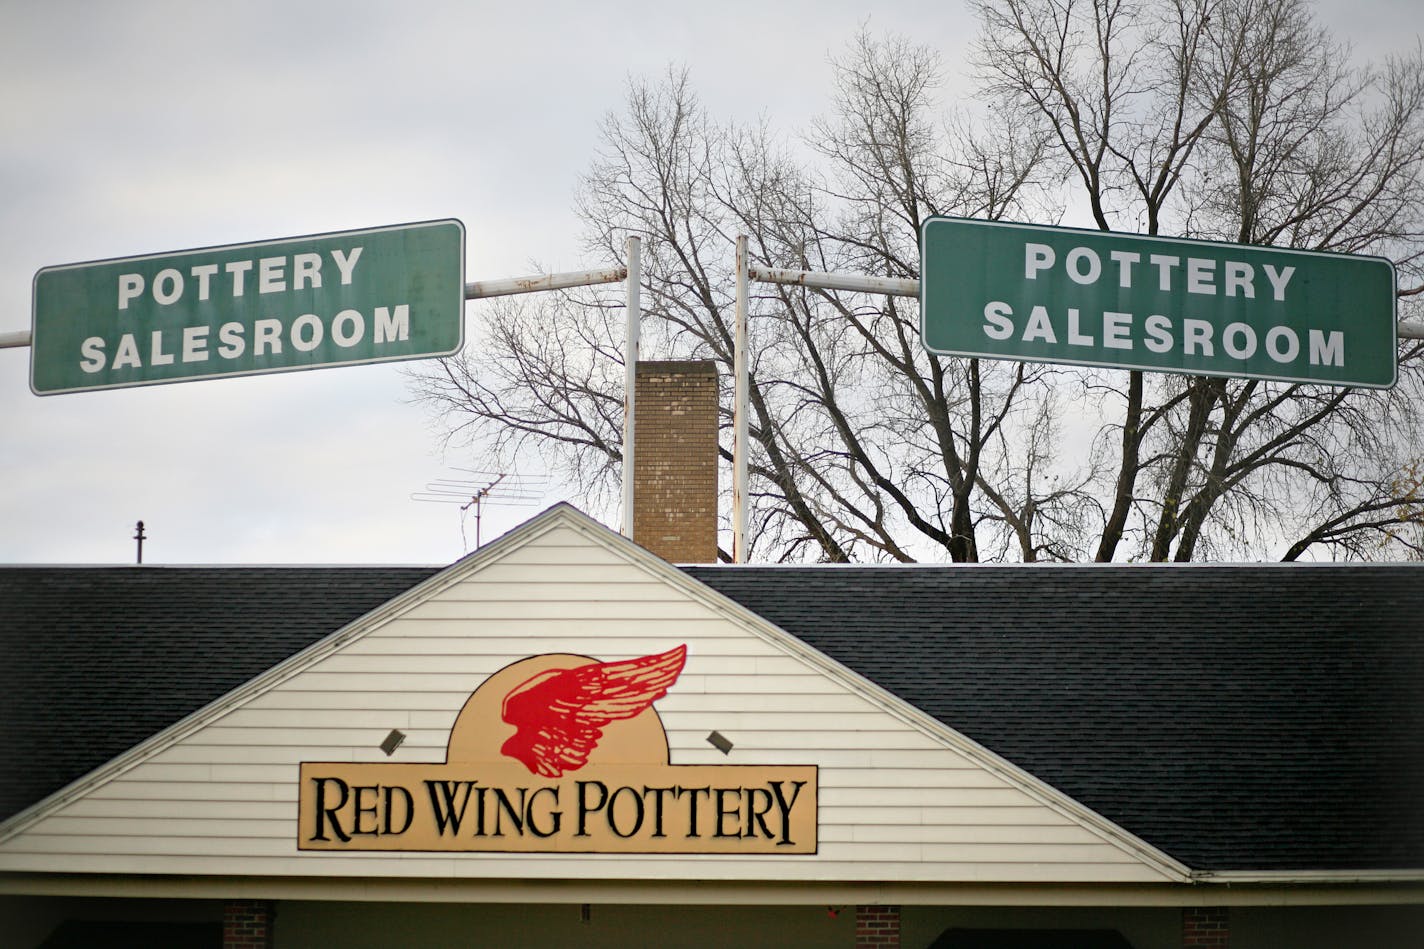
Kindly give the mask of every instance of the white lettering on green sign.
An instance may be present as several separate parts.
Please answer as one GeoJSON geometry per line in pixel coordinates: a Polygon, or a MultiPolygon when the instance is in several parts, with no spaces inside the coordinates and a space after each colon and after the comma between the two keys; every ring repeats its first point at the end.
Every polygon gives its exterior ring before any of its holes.
{"type": "Polygon", "coordinates": [[[1397,361],[1393,264],[1384,259],[935,217],[924,224],[921,290],[921,316],[925,347],[934,353],[1363,386],[1388,386],[1394,382],[1397,361]]]}
{"type": "Polygon", "coordinates": [[[449,354],[463,343],[464,231],[459,221],[450,220],[49,268],[36,274],[31,386],[39,394],[147,384],[193,378],[260,373],[449,354]]]}

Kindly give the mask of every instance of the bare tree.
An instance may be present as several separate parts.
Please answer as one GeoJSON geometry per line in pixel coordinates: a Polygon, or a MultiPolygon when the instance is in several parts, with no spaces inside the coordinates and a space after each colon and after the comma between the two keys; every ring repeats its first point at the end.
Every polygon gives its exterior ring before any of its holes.
{"type": "MultiPolygon", "coordinates": [[[[645,235],[645,352],[731,361],[731,247],[736,233],[751,234],[753,257],[764,265],[918,278],[920,222],[937,213],[989,219],[1057,219],[1082,209],[1099,227],[1387,255],[1399,266],[1407,306],[1420,279],[1424,160],[1424,67],[1420,55],[1356,73],[1296,0],[1151,0],[1139,5],[1101,0],[1008,0],[980,5],[982,100],[970,113],[941,108],[938,58],[923,46],[860,34],[834,62],[834,102],[799,143],[781,139],[765,124],[740,126],[710,121],[683,72],[631,85],[624,110],[608,116],[579,200],[590,255],[617,259],[627,230],[645,235]]],[[[1419,547],[1418,351],[1402,351],[1401,387],[1387,392],[937,357],[921,349],[916,306],[899,298],[756,285],[750,394],[755,557],[811,560],[1188,559],[1212,556],[1393,555],[1419,547]]],[[[610,295],[587,291],[485,308],[481,344],[412,377],[417,396],[438,411],[447,436],[471,440],[506,463],[532,451],[600,503],[612,497],[621,451],[621,306],[610,295]]]]}
{"type": "MultiPolygon", "coordinates": [[[[1424,131],[1420,57],[1388,64],[1383,74],[1353,72],[1343,51],[1316,27],[1301,0],[1185,0],[1147,5],[1093,0],[1009,0],[978,6],[985,27],[978,60],[996,103],[1027,120],[1048,126],[1097,226],[1323,250],[1387,254],[1417,283],[1424,131]]],[[[1346,490],[1347,485],[1389,486],[1417,451],[1415,349],[1401,354],[1406,379],[1396,395],[1258,382],[1129,373],[1089,380],[1114,392],[1121,412],[1100,435],[1098,458],[1114,485],[1095,558],[1110,561],[1129,540],[1133,557],[1188,560],[1202,553],[1260,555],[1265,540],[1293,534],[1356,555],[1363,535],[1381,535],[1379,491],[1346,490]],[[1326,535],[1314,531],[1322,516],[1335,527],[1326,535]],[[1325,506],[1303,507],[1307,495],[1325,506]]],[[[1418,517],[1414,507],[1395,508],[1393,516],[1418,517]]]]}

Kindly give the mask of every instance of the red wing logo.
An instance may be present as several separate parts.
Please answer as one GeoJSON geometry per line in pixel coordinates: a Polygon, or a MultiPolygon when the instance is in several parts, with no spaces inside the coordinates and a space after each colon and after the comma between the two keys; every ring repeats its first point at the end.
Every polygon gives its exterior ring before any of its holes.
{"type": "Polygon", "coordinates": [[[517,730],[503,745],[500,752],[522,762],[533,774],[556,778],[583,767],[603,734],[602,727],[613,721],[635,717],[665,695],[680,674],[687,658],[685,644],[666,652],[631,660],[595,662],[569,669],[546,670],[513,687],[503,699],[502,719],[517,730]]]}
{"type": "MultiPolygon", "coordinates": [[[[469,696],[451,726],[443,763],[422,748],[400,761],[301,762],[297,848],[303,851],[376,851],[443,853],[675,854],[776,855],[817,853],[817,766],[708,763],[709,750],[682,747],[690,729],[702,730],[693,707],[675,731],[680,749],[705,763],[673,764],[669,738],[656,704],[679,680],[689,658],[686,644],[655,655],[609,662],[570,652],[541,653],[513,661],[487,676],[469,696]]],[[[690,683],[699,692],[705,681],[690,683]]]]}

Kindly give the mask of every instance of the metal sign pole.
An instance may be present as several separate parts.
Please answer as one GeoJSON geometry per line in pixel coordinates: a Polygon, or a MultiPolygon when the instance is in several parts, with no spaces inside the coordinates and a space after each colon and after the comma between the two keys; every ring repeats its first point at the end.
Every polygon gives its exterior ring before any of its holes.
{"type": "Polygon", "coordinates": [[[736,254],[734,351],[733,514],[733,563],[746,563],[748,558],[747,529],[749,510],[748,477],[748,395],[749,385],[747,359],[748,275],[748,237],[740,234],[736,241],[736,254]]]}
{"type": "Polygon", "coordinates": [[[767,268],[753,266],[748,268],[749,279],[759,282],[798,286],[816,289],[831,289],[861,292],[871,292],[897,296],[918,297],[920,290],[920,281],[912,279],[767,268]]]}
{"type": "Polygon", "coordinates": [[[629,235],[626,242],[626,269],[627,319],[625,361],[625,414],[623,438],[622,534],[631,539],[634,533],[635,396],[636,372],[640,341],[640,286],[641,278],[640,237],[629,235]]]}
{"type": "Polygon", "coordinates": [[[465,300],[471,300],[498,296],[547,291],[623,281],[629,272],[626,266],[516,278],[470,282],[465,284],[465,300]]]}

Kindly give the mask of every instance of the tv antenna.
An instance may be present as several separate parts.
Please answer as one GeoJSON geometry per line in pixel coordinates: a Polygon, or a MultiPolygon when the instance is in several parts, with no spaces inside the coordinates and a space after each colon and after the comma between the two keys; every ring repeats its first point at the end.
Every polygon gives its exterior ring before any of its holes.
{"type": "Polygon", "coordinates": [[[426,502],[459,504],[462,546],[466,551],[470,550],[465,531],[465,515],[472,510],[475,523],[475,549],[480,548],[483,507],[487,504],[506,506],[533,506],[542,496],[547,480],[541,477],[533,478],[505,473],[461,468],[454,468],[474,477],[470,479],[437,479],[426,484],[424,490],[412,493],[411,500],[426,502]]]}

